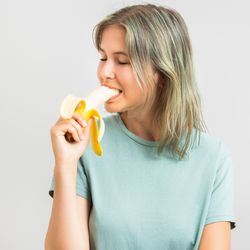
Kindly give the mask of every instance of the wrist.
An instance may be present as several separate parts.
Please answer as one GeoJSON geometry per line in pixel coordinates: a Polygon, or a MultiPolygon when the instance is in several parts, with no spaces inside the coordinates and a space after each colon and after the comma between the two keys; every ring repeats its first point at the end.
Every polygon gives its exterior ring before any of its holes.
{"type": "Polygon", "coordinates": [[[77,165],[78,161],[79,160],[73,159],[69,159],[71,158],[65,159],[61,159],[55,158],[55,162],[54,160],[55,166],[60,166],[68,168],[66,167],[69,166],[73,166],[77,165]]]}
{"type": "Polygon", "coordinates": [[[73,161],[66,161],[62,162],[55,162],[54,170],[54,174],[64,174],[64,173],[68,175],[69,174],[76,174],[77,168],[77,162],[73,161]]]}

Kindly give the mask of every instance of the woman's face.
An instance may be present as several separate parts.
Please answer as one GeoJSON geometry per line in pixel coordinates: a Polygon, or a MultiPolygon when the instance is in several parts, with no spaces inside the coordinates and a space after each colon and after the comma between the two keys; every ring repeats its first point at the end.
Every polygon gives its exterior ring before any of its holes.
{"type": "Polygon", "coordinates": [[[140,108],[145,101],[145,97],[137,83],[136,75],[130,63],[125,42],[125,30],[123,27],[116,25],[111,25],[103,30],[102,37],[100,47],[100,61],[97,70],[97,75],[101,85],[105,85],[123,91],[116,97],[111,99],[105,103],[105,108],[109,113],[118,112],[131,111],[135,112],[140,111],[140,108]]]}

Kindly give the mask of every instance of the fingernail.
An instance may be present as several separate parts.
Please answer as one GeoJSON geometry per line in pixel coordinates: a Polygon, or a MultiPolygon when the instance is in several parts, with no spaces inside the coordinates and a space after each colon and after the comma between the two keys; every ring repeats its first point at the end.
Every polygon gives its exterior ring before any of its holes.
{"type": "Polygon", "coordinates": [[[82,121],[82,125],[86,127],[87,125],[87,124],[83,119],[82,121]]]}

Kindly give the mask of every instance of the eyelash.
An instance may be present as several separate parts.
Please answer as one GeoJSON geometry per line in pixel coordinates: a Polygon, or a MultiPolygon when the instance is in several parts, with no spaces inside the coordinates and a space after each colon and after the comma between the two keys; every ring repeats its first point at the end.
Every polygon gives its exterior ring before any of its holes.
{"type": "MultiPolygon", "coordinates": [[[[127,63],[123,63],[118,61],[118,63],[121,65],[125,65],[130,63],[125,62],[127,63]]],[[[107,59],[103,58],[101,58],[100,61],[107,61],[107,59]]]]}

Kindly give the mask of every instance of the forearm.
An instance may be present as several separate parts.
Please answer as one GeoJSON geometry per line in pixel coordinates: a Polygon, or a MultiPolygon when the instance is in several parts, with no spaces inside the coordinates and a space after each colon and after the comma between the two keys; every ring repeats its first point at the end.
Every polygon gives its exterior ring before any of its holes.
{"type": "Polygon", "coordinates": [[[83,250],[87,248],[84,245],[84,232],[78,216],[76,196],[76,171],[72,171],[58,170],[61,169],[69,169],[69,166],[64,167],[60,166],[56,166],[54,172],[54,197],[51,216],[48,230],[45,241],[45,250],[62,250],[66,249],[77,250],[83,250]]]}

